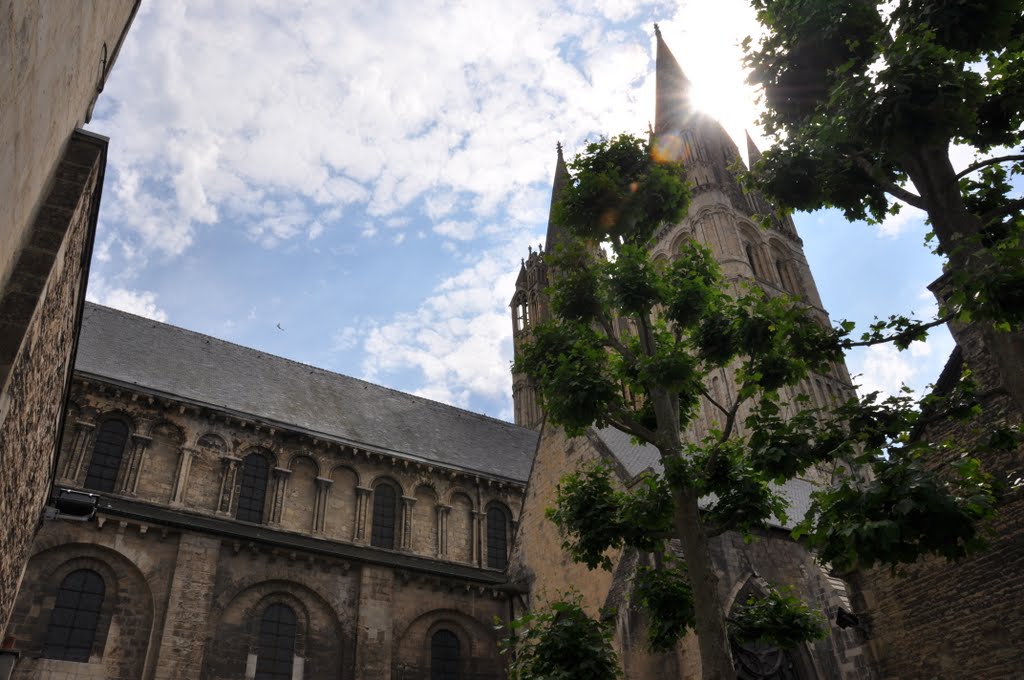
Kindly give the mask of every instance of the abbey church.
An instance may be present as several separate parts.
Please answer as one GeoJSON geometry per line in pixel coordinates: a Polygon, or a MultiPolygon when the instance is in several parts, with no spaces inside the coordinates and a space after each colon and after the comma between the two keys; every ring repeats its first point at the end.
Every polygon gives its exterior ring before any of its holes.
{"type": "MultiPolygon", "coordinates": [[[[589,571],[563,553],[557,529],[545,516],[560,477],[588,459],[611,462],[624,488],[659,465],[658,453],[610,427],[572,439],[548,423],[525,376],[513,375],[515,425],[104,307],[86,304],[55,471],[55,487],[93,494],[99,500],[92,521],[45,521],[38,530],[3,639],[5,648],[18,651],[13,678],[65,680],[378,680],[499,680],[506,675],[493,620],[507,620],[573,587],[591,612],[613,611],[616,647],[627,678],[700,678],[699,654],[692,634],[668,654],[647,651],[644,618],[631,601],[631,575],[648,558],[629,550],[614,555],[612,571],[589,571]]],[[[686,238],[711,247],[727,277],[800,296],[827,321],[793,221],[779,217],[767,231],[755,225],[755,215],[773,213],[762,197],[742,192],[732,172],[740,153],[720,125],[688,106],[686,77],[658,32],[655,140],[683,163],[695,197],[684,221],[664,227],[651,246],[654,258],[670,260],[686,238]]],[[[847,583],[827,571],[779,525],[748,543],[733,533],[714,538],[715,565],[724,609],[773,584],[789,584],[828,621],[830,636],[787,653],[769,646],[732,643],[738,674],[745,680],[878,678],[866,627],[839,627],[837,615],[858,609],[847,583]]],[[[510,321],[517,344],[547,315],[545,254],[564,236],[550,223],[545,246],[528,252],[510,297],[510,321]]],[[[815,403],[824,404],[853,390],[845,365],[837,364],[799,387],[815,403]]],[[[818,479],[791,480],[781,490],[799,517],[818,479]]],[[[558,149],[552,201],[568,178],[558,149]]],[[[715,395],[734,389],[725,372],[707,387],[715,395]]],[[[687,436],[699,437],[714,424],[708,412],[687,436]]]]}

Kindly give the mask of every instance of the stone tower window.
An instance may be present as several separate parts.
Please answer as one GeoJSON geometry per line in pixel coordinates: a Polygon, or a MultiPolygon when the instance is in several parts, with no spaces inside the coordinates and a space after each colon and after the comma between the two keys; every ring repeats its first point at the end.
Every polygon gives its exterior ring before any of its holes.
{"type": "Polygon", "coordinates": [[[240,520],[258,523],[263,521],[266,490],[269,473],[267,459],[258,453],[250,453],[243,461],[238,504],[235,517],[240,520]]]}
{"type": "Polygon", "coordinates": [[[461,653],[459,639],[454,633],[446,629],[440,629],[434,633],[431,639],[431,649],[430,680],[460,680],[460,657],[461,653]]]}
{"type": "Polygon", "coordinates": [[[87,569],[81,569],[71,573],[61,582],[50,618],[42,653],[42,657],[77,662],[88,662],[95,638],[106,587],[98,573],[87,569]]]}
{"type": "Polygon", "coordinates": [[[84,484],[86,488],[104,492],[110,492],[114,490],[129,431],[127,423],[119,419],[109,419],[102,424],[98,431],[92,455],[84,484]]]}
{"type": "Polygon", "coordinates": [[[259,636],[255,680],[292,680],[297,624],[296,614],[289,606],[282,604],[273,604],[266,608],[261,621],[259,636]]]}
{"type": "Polygon", "coordinates": [[[394,543],[396,519],[396,494],[394,488],[389,484],[384,483],[377,486],[374,491],[372,528],[371,537],[371,545],[390,549],[394,547],[394,543]]]}
{"type": "Polygon", "coordinates": [[[488,509],[486,518],[487,524],[487,567],[495,569],[504,569],[507,565],[507,538],[508,516],[505,510],[497,505],[493,505],[488,509]]]}
{"type": "Polygon", "coordinates": [[[760,272],[756,264],[756,257],[752,245],[746,243],[745,250],[746,256],[753,275],[756,278],[762,278],[762,272],[760,272]]]}

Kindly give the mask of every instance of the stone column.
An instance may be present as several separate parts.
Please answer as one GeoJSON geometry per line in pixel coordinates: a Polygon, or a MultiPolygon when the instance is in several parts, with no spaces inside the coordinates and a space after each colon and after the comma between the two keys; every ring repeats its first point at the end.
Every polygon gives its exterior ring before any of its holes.
{"type": "Polygon", "coordinates": [[[481,540],[480,534],[482,522],[481,519],[484,514],[478,511],[472,511],[471,527],[472,547],[472,557],[471,561],[479,567],[482,559],[481,540]]]}
{"type": "Polygon", "coordinates": [[[233,503],[239,464],[241,463],[241,459],[230,455],[221,456],[222,471],[222,475],[217,513],[224,515],[230,515],[233,503]]]}
{"type": "Polygon", "coordinates": [[[437,540],[436,553],[438,557],[446,557],[448,553],[448,522],[451,506],[441,504],[436,505],[437,529],[437,540]]]}
{"type": "Polygon", "coordinates": [[[287,485],[288,480],[292,471],[286,468],[274,467],[272,471],[272,475],[274,480],[272,502],[268,523],[275,524],[280,524],[281,520],[287,485]]]}
{"type": "Polygon", "coordinates": [[[179,453],[179,457],[176,478],[171,500],[171,504],[176,505],[180,505],[184,502],[184,498],[193,457],[198,452],[194,449],[189,447],[181,446],[179,453]]]}
{"type": "Polygon", "coordinates": [[[407,551],[412,551],[413,529],[413,511],[417,499],[414,497],[402,496],[402,509],[400,542],[399,549],[407,551]]]}
{"type": "Polygon", "coordinates": [[[356,504],[354,541],[361,542],[366,542],[366,518],[368,510],[369,499],[372,493],[372,489],[367,487],[356,486],[356,504]]]}
{"type": "Polygon", "coordinates": [[[137,488],[139,475],[144,463],[146,451],[152,440],[149,436],[138,434],[132,434],[129,440],[129,453],[121,467],[120,484],[116,487],[118,493],[126,495],[135,495],[137,488]]]}
{"type": "Polygon", "coordinates": [[[315,478],[316,490],[316,497],[314,507],[314,518],[312,531],[316,534],[322,534],[325,529],[325,519],[330,490],[333,480],[319,476],[315,478]]]}
{"type": "Polygon", "coordinates": [[[214,588],[220,551],[220,538],[189,533],[181,533],[179,540],[177,558],[171,566],[173,571],[167,603],[167,614],[153,667],[157,669],[154,676],[154,680],[174,680],[200,677],[206,642],[206,627],[196,623],[208,621],[214,597],[214,588]]]}
{"type": "Polygon", "coordinates": [[[368,565],[361,566],[355,627],[356,641],[355,660],[356,680],[375,680],[391,678],[394,622],[394,569],[384,566],[380,567],[368,565]]]}
{"type": "Polygon", "coordinates": [[[65,459],[62,474],[63,478],[76,483],[78,482],[87,452],[89,450],[96,424],[78,419],[74,424],[74,429],[70,445],[65,453],[65,459]]]}

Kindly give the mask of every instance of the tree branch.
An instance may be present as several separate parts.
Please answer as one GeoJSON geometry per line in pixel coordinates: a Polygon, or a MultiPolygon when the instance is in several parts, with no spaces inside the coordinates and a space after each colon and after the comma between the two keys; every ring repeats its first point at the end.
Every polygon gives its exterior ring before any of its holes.
{"type": "Polygon", "coordinates": [[[972,164],[956,175],[956,179],[960,179],[969,174],[988,166],[1010,161],[1024,161],[1024,154],[1015,154],[985,159],[972,164]]]}
{"type": "Polygon", "coordinates": [[[900,200],[914,207],[927,211],[927,207],[923,198],[899,186],[882,176],[879,170],[865,159],[859,156],[854,158],[857,166],[868,175],[869,178],[885,191],[900,200]]]}
{"type": "Polygon", "coordinates": [[[615,334],[610,320],[606,317],[601,317],[600,324],[606,335],[605,345],[619,353],[625,359],[631,364],[636,365],[636,357],[618,338],[615,334]]]}
{"type": "Polygon", "coordinates": [[[947,323],[956,317],[951,314],[891,335],[860,341],[841,340],[840,343],[843,349],[849,349],[853,347],[864,347],[892,342],[908,336],[916,335],[921,332],[947,323]]]}
{"type": "Polygon", "coordinates": [[[624,432],[652,444],[657,441],[656,433],[643,425],[623,411],[609,416],[608,420],[611,425],[624,432]]]}
{"type": "Polygon", "coordinates": [[[701,395],[705,397],[708,401],[725,415],[728,416],[729,410],[725,406],[721,404],[711,396],[710,392],[702,385],[700,391],[701,395]]]}
{"type": "Polygon", "coordinates": [[[1019,209],[1024,208],[1024,198],[1010,201],[999,208],[994,209],[983,214],[979,218],[983,226],[988,224],[998,218],[1002,217],[1019,209]]]}

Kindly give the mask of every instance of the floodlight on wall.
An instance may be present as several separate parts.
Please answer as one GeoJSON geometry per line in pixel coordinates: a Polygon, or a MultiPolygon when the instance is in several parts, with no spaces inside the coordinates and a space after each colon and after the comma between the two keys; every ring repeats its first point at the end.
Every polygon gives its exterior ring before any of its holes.
{"type": "Polygon", "coordinates": [[[50,504],[45,507],[43,513],[43,520],[53,520],[57,519],[84,522],[92,520],[95,516],[98,499],[96,495],[70,489],[61,488],[56,490],[50,500],[50,504]]]}

